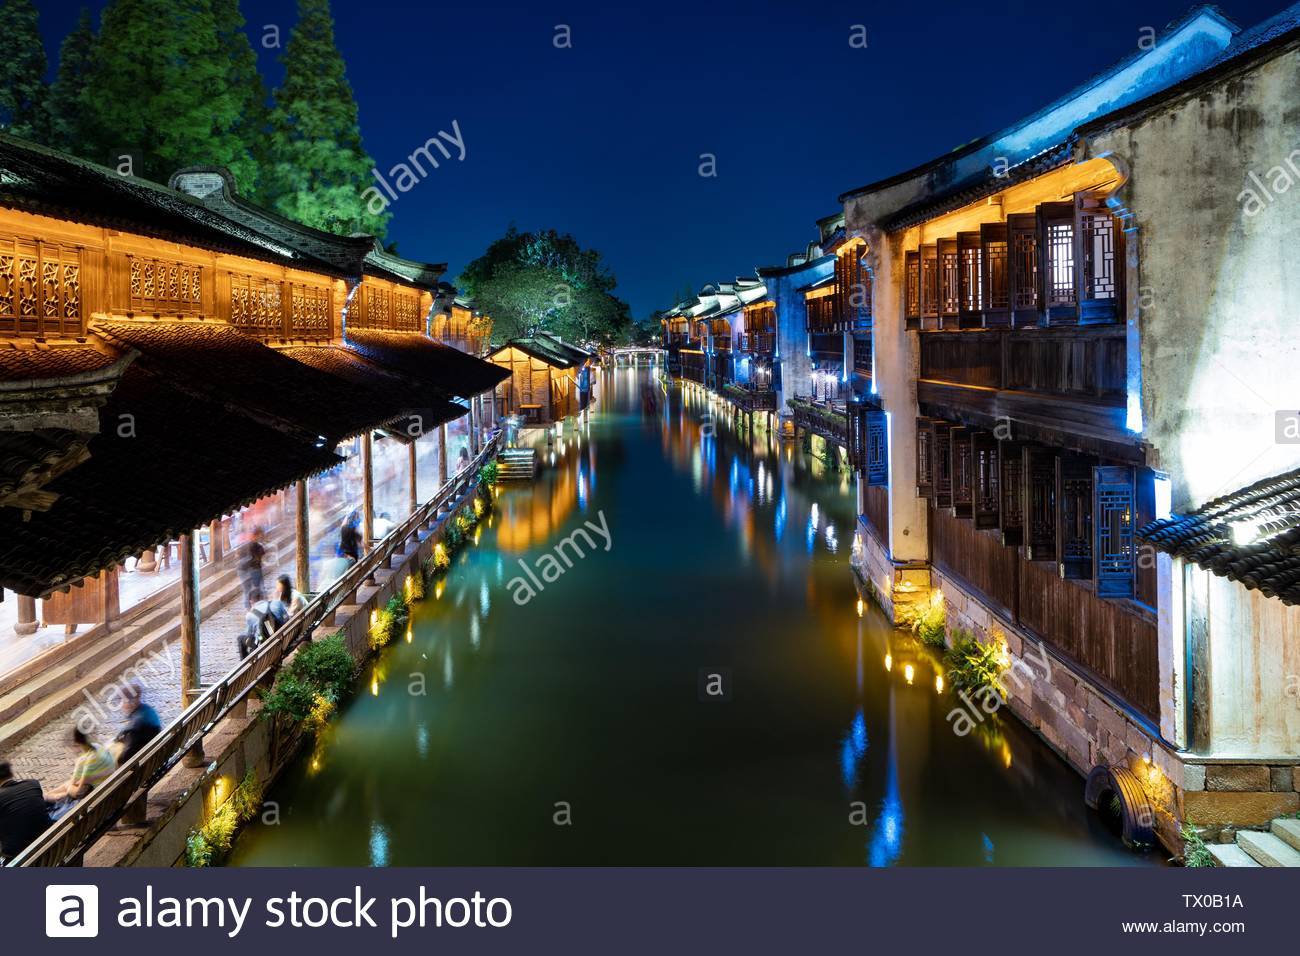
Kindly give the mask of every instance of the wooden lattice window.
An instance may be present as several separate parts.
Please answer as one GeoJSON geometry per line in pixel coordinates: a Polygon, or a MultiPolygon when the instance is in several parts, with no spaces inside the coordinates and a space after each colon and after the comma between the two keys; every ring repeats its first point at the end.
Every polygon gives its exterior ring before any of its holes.
{"type": "Polygon", "coordinates": [[[920,248],[920,267],[921,271],[920,292],[921,298],[920,311],[923,328],[934,328],[938,326],[939,304],[938,255],[937,246],[931,245],[920,248]]]}
{"type": "Polygon", "coordinates": [[[1023,447],[1019,442],[1001,441],[999,447],[1001,510],[999,521],[1003,545],[1018,546],[1024,542],[1023,490],[1023,447]]]}
{"type": "Polygon", "coordinates": [[[887,423],[885,412],[877,409],[869,409],[863,411],[860,415],[864,448],[863,472],[869,486],[883,487],[888,485],[889,481],[887,423]]]}
{"type": "Polygon", "coordinates": [[[1135,596],[1136,566],[1135,513],[1135,477],[1133,468],[1118,466],[1100,466],[1093,469],[1094,574],[1098,597],[1129,600],[1135,596]]]}
{"type": "Polygon", "coordinates": [[[1078,193],[1076,197],[1076,219],[1075,228],[1078,244],[1080,321],[1091,323],[1111,322],[1117,318],[1120,288],[1118,252],[1122,235],[1103,200],[1091,193],[1078,193]]]}
{"type": "Polygon", "coordinates": [[[983,307],[983,284],[981,246],[981,238],[979,232],[963,232],[958,234],[959,280],[959,306],[963,327],[977,327],[980,323],[980,313],[983,307]]]}
{"type": "Polygon", "coordinates": [[[916,443],[917,455],[917,497],[931,498],[934,494],[934,436],[932,423],[927,419],[920,417],[917,421],[916,443]]]}
{"type": "Polygon", "coordinates": [[[950,450],[952,434],[952,426],[945,422],[934,422],[933,427],[934,493],[934,505],[942,509],[952,507],[952,475],[950,450]]]}
{"type": "Polygon", "coordinates": [[[975,528],[989,530],[998,528],[1001,504],[1000,489],[1001,477],[999,459],[999,443],[991,433],[977,431],[972,438],[972,454],[975,479],[973,510],[975,528]]]}
{"type": "Polygon", "coordinates": [[[919,325],[920,317],[920,267],[919,253],[914,251],[905,253],[905,316],[909,328],[914,328],[919,325]]]}
{"type": "Polygon", "coordinates": [[[283,333],[282,285],[278,280],[259,276],[231,274],[231,324],[245,331],[265,335],[273,335],[283,333]]]}
{"type": "Polygon", "coordinates": [[[973,513],[974,478],[971,439],[971,429],[962,427],[953,427],[950,432],[952,507],[954,517],[971,518],[973,513]]]}
{"type": "Polygon", "coordinates": [[[131,256],[129,260],[129,281],[130,311],[156,315],[196,315],[202,313],[202,267],[173,261],[131,256]]]}
{"type": "Polygon", "coordinates": [[[1056,561],[1056,455],[1052,450],[1028,446],[1023,449],[1023,474],[1024,556],[1031,561],[1056,561]]]}
{"type": "Polygon", "coordinates": [[[1076,302],[1075,241],[1074,202],[1066,203],[1048,203],[1038,206],[1043,293],[1043,303],[1050,319],[1066,318],[1070,315],[1076,302]]]}
{"type": "Polygon", "coordinates": [[[419,293],[385,288],[376,285],[362,284],[362,307],[355,319],[349,314],[349,323],[358,328],[392,331],[423,331],[424,325],[419,308],[419,293]]]}
{"type": "Polygon", "coordinates": [[[83,331],[83,302],[81,257],[79,249],[36,240],[13,237],[0,239],[0,333],[44,337],[79,336],[83,331]]]}
{"type": "Polygon", "coordinates": [[[1033,214],[1012,214],[1007,219],[1010,262],[1009,278],[1010,282],[1009,296],[1014,325],[1021,326],[1037,324],[1039,317],[1039,283],[1037,217],[1033,214]]]}
{"type": "Polygon", "coordinates": [[[329,336],[332,332],[332,321],[333,299],[331,289],[327,287],[310,286],[293,283],[291,287],[291,334],[296,337],[329,336]]]}
{"type": "Polygon", "coordinates": [[[1010,296],[1008,236],[1007,223],[990,223],[981,225],[980,233],[982,252],[984,326],[989,327],[1004,327],[1010,324],[1010,296]]]}
{"type": "Polygon", "coordinates": [[[1062,578],[1090,578],[1092,573],[1093,537],[1092,520],[1093,510],[1093,471],[1091,461],[1078,455],[1061,455],[1056,458],[1056,488],[1058,511],[1057,546],[1057,561],[1062,578]]]}
{"type": "Polygon", "coordinates": [[[959,314],[960,300],[960,272],[957,243],[956,239],[940,240],[938,247],[939,310],[941,318],[940,325],[943,326],[943,317],[955,317],[959,314]]]}

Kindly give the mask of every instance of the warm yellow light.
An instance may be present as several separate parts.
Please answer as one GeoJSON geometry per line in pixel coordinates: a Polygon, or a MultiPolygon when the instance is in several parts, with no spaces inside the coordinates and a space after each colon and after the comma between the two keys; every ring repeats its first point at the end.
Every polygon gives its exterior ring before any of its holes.
{"type": "Polygon", "coordinates": [[[379,690],[379,682],[377,676],[372,677],[370,689],[373,696],[378,696],[379,690]]]}
{"type": "Polygon", "coordinates": [[[412,639],[413,637],[411,629],[408,628],[405,637],[407,644],[412,643],[412,639]]]}
{"type": "Polygon", "coordinates": [[[909,663],[904,666],[904,674],[906,681],[909,685],[913,683],[914,673],[914,668],[912,664],[909,663]]]}
{"type": "Polygon", "coordinates": [[[884,660],[885,666],[886,671],[892,671],[892,655],[887,653],[884,660]]]}
{"type": "Polygon", "coordinates": [[[858,617],[862,617],[864,614],[864,603],[862,599],[858,598],[856,605],[856,610],[858,617]]]}
{"type": "Polygon", "coordinates": [[[936,674],[935,679],[935,685],[936,693],[942,694],[944,689],[944,680],[942,674],[936,674]]]}

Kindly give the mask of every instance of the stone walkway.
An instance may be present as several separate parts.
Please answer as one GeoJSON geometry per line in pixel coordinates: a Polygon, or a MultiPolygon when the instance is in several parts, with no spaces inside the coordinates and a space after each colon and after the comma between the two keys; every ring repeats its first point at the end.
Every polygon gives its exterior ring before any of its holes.
{"type": "MultiPolygon", "coordinates": [[[[5,756],[19,779],[38,779],[46,790],[60,785],[68,779],[77,755],[72,739],[73,726],[89,713],[93,726],[92,737],[107,744],[119,733],[126,717],[114,706],[123,677],[119,676],[92,690],[83,690],[83,702],[19,744],[5,756]]],[[[237,597],[200,624],[200,653],[201,679],[204,684],[214,683],[230,671],[239,660],[237,638],[244,628],[245,607],[237,597]]],[[[136,665],[133,673],[124,678],[129,681],[137,675],[146,688],[145,700],[156,709],[164,726],[180,715],[180,642],[176,640],[160,647],[136,665]]],[[[267,564],[265,579],[272,582],[281,573],[294,574],[292,554],[278,566],[267,564]]]]}

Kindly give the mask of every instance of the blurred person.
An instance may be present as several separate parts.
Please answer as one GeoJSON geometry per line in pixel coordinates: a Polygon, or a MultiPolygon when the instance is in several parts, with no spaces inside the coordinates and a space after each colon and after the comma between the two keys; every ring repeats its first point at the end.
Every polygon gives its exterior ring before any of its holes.
{"type": "Polygon", "coordinates": [[[307,603],[305,596],[294,588],[292,581],[287,574],[283,574],[278,577],[274,601],[279,604],[282,609],[281,620],[285,620],[305,607],[307,603]]]}
{"type": "Polygon", "coordinates": [[[255,590],[260,592],[263,588],[263,563],[266,553],[266,548],[262,543],[263,529],[258,525],[252,529],[249,543],[245,547],[241,555],[238,569],[241,582],[246,597],[255,590]]]}
{"type": "Polygon", "coordinates": [[[101,744],[94,740],[78,726],[73,729],[73,741],[80,754],[75,763],[71,776],[66,784],[49,792],[46,797],[51,804],[51,816],[56,820],[69,810],[76,801],[83,798],[110,776],[116,767],[116,762],[111,752],[101,744]]]}
{"type": "Polygon", "coordinates": [[[268,601],[259,588],[248,595],[248,608],[245,618],[245,629],[241,634],[238,641],[241,658],[246,658],[263,639],[271,636],[274,632],[287,618],[287,614],[282,614],[282,607],[277,607],[277,602],[268,601]]]}
{"type": "Polygon", "coordinates": [[[349,558],[353,563],[360,560],[362,545],[360,529],[360,515],[357,510],[353,510],[346,519],[341,529],[338,550],[339,555],[349,558]]]}
{"type": "Polygon", "coordinates": [[[9,762],[0,761],[0,858],[12,859],[28,847],[52,822],[48,811],[46,799],[37,780],[16,780],[9,762]]]}
{"type": "Polygon", "coordinates": [[[123,708],[128,716],[127,724],[115,739],[114,743],[119,746],[116,759],[118,764],[125,763],[161,732],[161,721],[155,709],[143,701],[143,687],[138,683],[133,683],[127,687],[123,697],[123,708]]]}

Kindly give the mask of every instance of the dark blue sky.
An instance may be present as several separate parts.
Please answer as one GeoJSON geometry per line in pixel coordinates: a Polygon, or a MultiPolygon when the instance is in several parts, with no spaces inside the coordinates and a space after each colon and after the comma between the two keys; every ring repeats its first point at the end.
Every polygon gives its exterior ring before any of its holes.
{"type": "MultiPolygon", "coordinates": [[[[604,252],[637,319],[671,303],[676,291],[776,263],[811,239],[815,219],[835,211],[838,193],[904,169],[1013,121],[1133,51],[1145,26],[1159,29],[1191,8],[1188,0],[1091,0],[1087,3],[933,2],[924,4],[659,2],[637,7],[606,3],[432,3],[415,0],[334,0],[336,33],[358,101],[366,147],[384,171],[456,119],[467,147],[465,161],[446,163],[394,204],[389,236],[408,257],[449,262],[451,277],[512,222],[524,229],[555,227],[604,252]],[[717,178],[697,175],[701,153],[717,154],[717,178]],[[572,49],[557,49],[553,43],[557,23],[572,27],[572,49]],[[849,48],[852,25],[866,25],[868,49],[849,48]]],[[[254,44],[272,24],[287,37],[295,16],[295,0],[243,0],[254,44]]],[[[52,58],[84,0],[36,0],[52,58]]],[[[1287,0],[1223,0],[1222,9],[1244,28],[1284,8],[1287,0]]],[[[274,86],[280,73],[275,50],[262,50],[263,75],[274,86]]]]}

